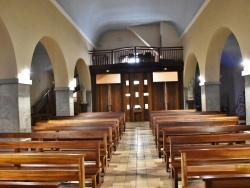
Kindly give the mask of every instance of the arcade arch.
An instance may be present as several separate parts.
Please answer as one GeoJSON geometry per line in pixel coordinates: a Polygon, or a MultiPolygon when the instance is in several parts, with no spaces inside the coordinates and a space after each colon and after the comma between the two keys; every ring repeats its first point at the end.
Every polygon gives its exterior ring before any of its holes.
{"type": "Polygon", "coordinates": [[[9,33],[3,21],[0,16],[0,79],[8,79],[17,78],[17,66],[15,54],[11,38],[10,37],[9,33]]]}

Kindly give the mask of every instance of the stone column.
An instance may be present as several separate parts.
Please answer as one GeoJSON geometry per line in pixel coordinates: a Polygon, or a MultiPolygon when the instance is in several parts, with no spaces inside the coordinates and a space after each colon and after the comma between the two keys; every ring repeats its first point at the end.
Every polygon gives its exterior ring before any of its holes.
{"type": "Polygon", "coordinates": [[[220,111],[220,82],[205,82],[204,85],[201,85],[201,95],[202,107],[202,111],[220,111]]]}
{"type": "Polygon", "coordinates": [[[92,91],[90,90],[86,90],[86,97],[88,105],[87,108],[87,112],[92,112],[92,91]]]}
{"type": "Polygon", "coordinates": [[[245,100],[246,116],[246,124],[248,125],[250,122],[250,75],[246,75],[244,76],[245,80],[245,100]]]}
{"type": "Polygon", "coordinates": [[[13,78],[15,79],[6,79],[0,80],[0,107],[1,105],[0,112],[0,131],[3,132],[30,132],[31,130],[31,118],[30,95],[30,84],[24,84],[18,83],[18,78],[13,78]]]}
{"type": "Polygon", "coordinates": [[[56,104],[56,115],[59,116],[74,116],[74,106],[73,91],[71,90],[67,87],[63,87],[59,88],[55,88],[56,104]]]}

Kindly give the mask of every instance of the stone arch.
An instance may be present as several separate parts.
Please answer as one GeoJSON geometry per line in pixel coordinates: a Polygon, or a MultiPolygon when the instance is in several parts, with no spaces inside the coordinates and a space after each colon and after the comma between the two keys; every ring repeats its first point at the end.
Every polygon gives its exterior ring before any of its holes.
{"type": "Polygon", "coordinates": [[[4,79],[17,78],[17,65],[16,58],[12,41],[10,37],[10,35],[1,17],[0,18],[0,60],[0,79],[4,79]]]}
{"type": "Polygon", "coordinates": [[[53,68],[55,83],[55,87],[59,88],[62,87],[69,87],[69,79],[67,70],[66,61],[62,51],[59,45],[53,38],[46,36],[39,41],[42,43],[46,50],[49,56],[53,68]]]}
{"type": "Polygon", "coordinates": [[[85,84],[83,85],[87,88],[86,89],[90,90],[91,86],[90,75],[88,67],[85,62],[82,58],[79,58],[76,63],[76,68],[78,72],[79,78],[79,83],[81,84],[85,84]]]}
{"type": "Polygon", "coordinates": [[[190,53],[187,58],[184,69],[184,86],[185,100],[187,105],[186,108],[196,108],[200,109],[201,104],[200,99],[200,88],[198,83],[197,85],[197,79],[198,77],[197,72],[201,72],[199,70],[199,66],[197,58],[195,54],[194,53],[190,53]],[[192,93],[192,96],[190,96],[190,93],[192,93]]]}
{"type": "Polygon", "coordinates": [[[192,54],[189,54],[187,59],[185,63],[184,74],[184,82],[183,80],[184,86],[187,86],[189,83],[190,79],[194,79],[195,77],[197,64],[198,62],[196,57],[194,53],[190,53],[192,54]]]}
{"type": "Polygon", "coordinates": [[[88,109],[90,105],[89,105],[91,101],[91,98],[88,97],[91,97],[87,94],[88,92],[86,91],[90,89],[90,80],[89,71],[88,67],[85,62],[82,58],[79,58],[76,63],[75,68],[75,74],[77,71],[77,81],[79,85],[79,87],[77,93],[77,98],[75,101],[74,105],[74,109],[75,113],[82,112],[86,112],[90,110],[91,109],[88,109]],[[81,110],[79,110],[79,106],[81,106],[81,110]]]}
{"type": "Polygon", "coordinates": [[[204,78],[205,82],[218,82],[220,79],[220,63],[222,52],[229,35],[232,33],[230,29],[226,27],[222,27],[224,28],[217,29],[214,33],[210,41],[207,53],[205,62],[204,78]]]}

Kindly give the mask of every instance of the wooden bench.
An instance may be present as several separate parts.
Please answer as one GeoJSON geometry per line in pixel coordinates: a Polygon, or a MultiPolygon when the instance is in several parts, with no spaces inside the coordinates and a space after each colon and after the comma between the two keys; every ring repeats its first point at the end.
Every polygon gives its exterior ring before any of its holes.
{"type": "Polygon", "coordinates": [[[204,134],[202,135],[208,134],[206,135],[212,134],[216,134],[233,133],[237,133],[241,132],[248,131],[250,130],[250,125],[235,125],[233,126],[182,126],[178,127],[178,129],[175,127],[166,127],[162,128],[163,138],[163,147],[164,163],[166,164],[166,168],[167,172],[169,170],[170,156],[170,148],[169,137],[171,136],[175,136],[194,135],[199,135],[204,134]]]}
{"type": "Polygon", "coordinates": [[[64,131],[62,132],[34,132],[30,133],[26,132],[16,132],[10,133],[12,132],[4,133],[0,133],[0,136],[1,140],[8,138],[9,141],[9,139],[13,140],[22,139],[46,141],[46,140],[53,141],[68,140],[73,141],[71,140],[78,141],[100,141],[100,155],[99,155],[101,163],[102,172],[105,173],[106,170],[108,165],[107,162],[107,135],[105,132],[101,131],[94,131],[96,132],[90,131],[64,131]]]}
{"type": "MultiPolygon", "coordinates": [[[[204,187],[208,188],[213,187],[213,183],[217,181],[224,180],[229,181],[231,185],[234,184],[234,187],[249,187],[250,171],[250,147],[235,147],[231,149],[229,145],[227,148],[205,149],[199,149],[181,150],[181,163],[182,185],[183,188],[204,187]],[[198,176],[205,181],[201,182],[195,183],[189,182],[189,178],[194,176],[198,176]],[[236,184],[240,182],[233,182],[238,179],[242,184],[236,184]]],[[[221,187],[225,187],[225,185],[221,185],[221,187]]]]}
{"type": "Polygon", "coordinates": [[[54,182],[67,181],[79,181],[79,188],[85,188],[85,173],[84,160],[85,154],[53,153],[0,153],[0,183],[1,187],[6,187],[12,185],[11,187],[18,187],[18,185],[27,187],[36,186],[41,186],[45,185],[50,186],[54,182]],[[72,164],[76,166],[75,168],[68,168],[67,166],[72,164]],[[65,165],[65,167],[58,168],[57,165],[65,165]],[[46,168],[45,165],[49,165],[51,167],[46,168]],[[28,167],[32,165],[34,167],[28,167]],[[54,167],[50,165],[55,165],[54,167]]]}
{"type": "Polygon", "coordinates": [[[195,118],[192,118],[192,116],[189,120],[188,118],[184,116],[182,120],[181,117],[178,121],[178,119],[165,121],[160,123],[157,123],[156,128],[156,133],[155,138],[159,156],[160,159],[162,156],[163,142],[163,138],[162,129],[165,127],[175,127],[178,129],[177,127],[180,126],[217,126],[222,125],[220,126],[227,125],[237,125],[238,123],[238,117],[211,117],[199,116],[195,118]]]}
{"type": "Polygon", "coordinates": [[[246,146],[245,142],[247,141],[245,140],[250,140],[250,134],[246,133],[229,133],[221,134],[217,133],[219,134],[207,135],[197,135],[175,136],[171,136],[169,137],[170,147],[170,159],[171,161],[170,166],[171,172],[171,177],[173,181],[173,187],[177,188],[178,186],[178,174],[181,170],[181,166],[180,155],[179,151],[185,149],[192,149],[197,148],[201,149],[218,148],[224,148],[228,145],[234,144],[235,145],[231,147],[239,147],[246,146]]]}
{"type": "MultiPolygon", "coordinates": [[[[123,124],[120,119],[121,118],[116,117],[110,118],[101,118],[103,117],[90,118],[83,116],[56,116],[58,117],[54,117],[54,120],[80,120],[82,122],[91,123],[95,123],[104,124],[102,123],[106,122],[110,123],[111,122],[117,125],[118,127],[118,133],[119,139],[120,139],[123,133],[123,124]]],[[[49,122],[54,121],[52,120],[47,121],[49,122]]]]}
{"type": "Polygon", "coordinates": [[[109,129],[111,126],[112,132],[112,137],[109,132],[109,134],[108,135],[110,140],[110,136],[112,139],[112,143],[115,151],[117,147],[119,142],[119,127],[113,122],[88,122],[80,120],[74,119],[71,120],[52,120],[44,122],[39,122],[34,125],[36,126],[32,126],[32,130],[33,132],[42,131],[56,131],[56,130],[60,131],[59,129],[63,130],[68,131],[71,129],[78,130],[92,129],[93,131],[96,130],[100,129],[100,130],[104,128],[109,129]],[[64,127],[63,129],[58,127],[64,127]],[[68,126],[68,128],[65,127],[68,126]]]}
{"type": "MultiPolygon", "coordinates": [[[[0,146],[1,150],[5,149],[4,153],[5,152],[13,153],[14,152],[25,152],[25,153],[29,151],[32,152],[46,152],[52,153],[50,152],[57,153],[80,153],[80,152],[85,154],[85,178],[87,179],[91,179],[92,181],[92,187],[95,188],[100,186],[101,184],[100,163],[100,142],[98,141],[0,141],[0,146]]],[[[46,164],[45,167],[54,167],[54,165],[50,165],[46,164]]],[[[75,166],[70,165],[72,166],[68,166],[69,170],[71,168],[75,168],[75,166]]],[[[61,167],[65,167],[64,165],[61,167]]],[[[57,168],[59,167],[58,165],[57,168]]]]}
{"type": "Polygon", "coordinates": [[[102,118],[108,117],[106,118],[113,117],[118,117],[120,119],[121,127],[123,127],[123,130],[125,133],[126,129],[126,116],[125,112],[87,112],[83,113],[80,113],[76,116],[83,116],[89,118],[95,118],[104,117],[102,118]]]}
{"type": "MultiPolygon", "coordinates": [[[[159,118],[162,118],[170,116],[175,116],[198,115],[207,115],[220,114],[224,114],[217,111],[205,111],[205,112],[193,110],[194,109],[182,109],[180,110],[167,110],[155,111],[151,111],[149,117],[150,125],[151,129],[153,129],[153,125],[155,120],[159,118]]],[[[226,115],[225,113],[224,115],[226,115]]]]}
{"type": "MultiPolygon", "coordinates": [[[[35,126],[32,127],[32,131],[35,132],[39,132],[58,131],[56,132],[63,131],[104,131],[104,132],[108,131],[107,136],[109,148],[110,146],[110,154],[116,149],[118,145],[117,126],[112,124],[103,125],[95,124],[83,124],[83,125],[78,122],[64,122],[60,123],[59,122],[55,123],[40,123],[35,126]]],[[[112,156],[111,154],[110,158],[112,156]]]]}

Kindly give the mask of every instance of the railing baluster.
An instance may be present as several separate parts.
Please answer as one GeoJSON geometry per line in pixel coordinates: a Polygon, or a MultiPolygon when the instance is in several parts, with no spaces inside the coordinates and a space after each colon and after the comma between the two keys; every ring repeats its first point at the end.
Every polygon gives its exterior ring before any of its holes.
{"type": "Polygon", "coordinates": [[[121,48],[110,50],[99,50],[90,51],[89,53],[91,57],[91,65],[106,65],[111,64],[122,63],[123,61],[128,62],[128,56],[130,53],[134,54],[134,58],[138,57],[138,53],[142,53],[144,56],[146,52],[150,52],[153,56],[154,57],[154,61],[159,61],[162,59],[171,59],[176,61],[183,60],[183,48],[181,47],[149,47],[137,46],[135,47],[129,47],[121,48]]]}

